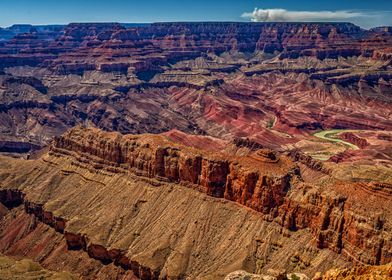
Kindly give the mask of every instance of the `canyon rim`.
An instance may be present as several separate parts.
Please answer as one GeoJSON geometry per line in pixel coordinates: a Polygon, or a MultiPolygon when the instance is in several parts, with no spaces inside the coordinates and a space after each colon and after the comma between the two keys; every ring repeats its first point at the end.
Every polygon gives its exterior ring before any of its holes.
{"type": "MultiPolygon", "coordinates": [[[[292,11],[287,9],[257,9],[236,20],[177,20],[152,23],[123,23],[114,17],[111,21],[56,24],[15,24],[0,29],[0,279],[114,279],[118,280],[181,279],[270,280],[293,279],[392,279],[392,27],[363,27],[358,24],[376,15],[359,12],[292,11]]],[[[104,1],[97,1],[97,14],[104,1]]]]}

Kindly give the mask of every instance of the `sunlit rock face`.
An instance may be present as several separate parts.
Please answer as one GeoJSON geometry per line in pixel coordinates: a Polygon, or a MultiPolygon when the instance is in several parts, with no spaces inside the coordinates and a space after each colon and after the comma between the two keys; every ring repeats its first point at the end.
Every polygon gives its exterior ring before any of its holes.
{"type": "Polygon", "coordinates": [[[383,277],[391,262],[392,128],[392,72],[391,59],[392,37],[389,26],[365,30],[349,23],[161,23],[138,25],[111,23],[89,23],[39,27],[20,25],[0,30],[0,154],[0,246],[0,254],[32,258],[46,269],[44,273],[65,270],[82,279],[236,279],[242,277],[257,279],[308,279],[338,279],[342,274],[363,277],[379,271],[383,277]]]}
{"type": "MultiPolygon", "coordinates": [[[[88,277],[102,279],[114,274],[145,279],[177,278],[188,277],[201,279],[222,278],[234,271],[240,270],[269,275],[272,269],[287,272],[299,272],[306,277],[333,267],[342,267],[358,263],[377,265],[390,263],[391,237],[389,204],[391,194],[389,184],[357,182],[336,178],[325,167],[297,154],[273,151],[265,148],[246,145],[247,141],[226,142],[207,136],[188,136],[196,145],[183,145],[187,135],[179,133],[127,135],[79,126],[54,139],[48,151],[37,159],[28,161],[2,157],[0,201],[4,207],[3,229],[0,238],[2,252],[12,254],[30,246],[29,237],[40,243],[38,235],[45,228],[53,233],[45,239],[51,244],[57,240],[64,242],[64,268],[79,273],[80,269],[67,266],[74,251],[84,255],[83,262],[91,266],[88,277]],[[27,215],[34,218],[36,224],[31,228],[25,226],[27,215]],[[9,231],[15,224],[15,214],[20,225],[18,232],[9,231]],[[188,258],[191,265],[183,265],[183,257],[188,258]],[[103,273],[101,264],[108,266],[103,273]],[[321,263],[312,259],[324,259],[321,263]],[[177,251],[182,252],[179,259],[177,251]]],[[[40,260],[44,252],[36,248],[25,255],[40,260]]],[[[49,268],[55,264],[49,259],[45,263],[49,268]]],[[[54,243],[50,254],[56,254],[54,243]]]]}
{"type": "Polygon", "coordinates": [[[391,73],[389,69],[388,58],[392,37],[387,27],[367,31],[348,23],[160,23],[131,27],[116,23],[92,23],[39,27],[23,25],[7,29],[15,35],[0,43],[0,105],[2,141],[25,142],[41,147],[54,136],[61,134],[74,125],[87,122],[104,129],[123,133],[162,132],[175,128],[188,133],[204,134],[231,139],[250,135],[268,147],[278,147],[299,141],[295,136],[305,131],[330,128],[389,129],[391,125],[386,109],[391,99],[391,73]],[[293,139],[267,129],[271,123],[277,128],[290,131],[293,139]],[[366,108],[361,107],[366,102],[366,108]]]}

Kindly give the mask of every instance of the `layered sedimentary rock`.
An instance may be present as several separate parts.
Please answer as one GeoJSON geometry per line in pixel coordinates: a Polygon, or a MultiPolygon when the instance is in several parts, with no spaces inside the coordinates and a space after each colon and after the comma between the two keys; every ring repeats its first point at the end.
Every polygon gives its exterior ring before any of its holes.
{"type": "Polygon", "coordinates": [[[35,215],[43,212],[35,211],[34,214],[27,214],[23,204],[8,205],[9,209],[1,204],[1,221],[0,246],[2,253],[8,256],[13,256],[19,259],[23,256],[24,258],[33,259],[36,263],[25,260],[21,261],[22,267],[16,263],[16,267],[10,266],[0,268],[0,275],[5,276],[7,272],[9,277],[3,279],[26,279],[36,276],[40,279],[47,279],[45,277],[51,277],[55,279],[107,279],[130,280],[137,279],[131,271],[126,271],[120,267],[104,264],[99,261],[89,257],[87,253],[80,251],[67,249],[67,242],[64,237],[63,233],[54,229],[51,224],[44,224],[51,219],[43,219],[43,215],[35,215]],[[22,276],[18,277],[18,273],[26,273],[22,276]],[[46,267],[43,270],[39,265],[46,267]],[[5,275],[1,274],[3,271],[5,275]],[[12,271],[11,275],[8,274],[12,271]]]}
{"type": "Polygon", "coordinates": [[[48,280],[52,279],[65,280],[74,280],[79,279],[71,274],[65,272],[61,273],[57,273],[52,271],[44,270],[39,264],[28,259],[16,260],[15,259],[0,255],[0,278],[10,280],[24,279],[39,280],[48,280]]]}
{"type": "Polygon", "coordinates": [[[391,35],[387,27],[367,31],[348,23],[161,23],[135,26],[113,23],[93,23],[45,29],[23,26],[15,27],[15,35],[0,42],[0,152],[23,155],[28,161],[0,157],[0,199],[1,205],[0,251],[6,254],[31,257],[49,269],[72,271],[86,279],[222,279],[231,272],[241,270],[254,274],[268,275],[270,269],[301,273],[311,276],[334,267],[342,268],[354,264],[385,264],[391,261],[391,130],[392,81],[390,57],[391,35]],[[342,129],[329,137],[317,137],[316,131],[342,129]],[[42,235],[49,246],[42,246],[42,235]]]}
{"type": "MultiPolygon", "coordinates": [[[[290,191],[296,179],[300,174],[300,170],[284,156],[280,156],[259,150],[247,157],[234,158],[208,157],[188,150],[184,147],[173,147],[174,145],[163,138],[151,140],[146,137],[134,137],[124,138],[118,135],[108,136],[84,129],[76,129],[55,140],[53,148],[54,153],[57,148],[74,151],[83,155],[93,155],[105,161],[98,161],[98,167],[106,162],[125,167],[143,176],[161,178],[169,181],[196,185],[196,188],[209,195],[234,201],[268,215],[266,219],[278,219],[282,226],[292,230],[304,228],[310,228],[313,233],[319,248],[328,247],[340,253],[343,249],[356,260],[373,264],[387,263],[391,261],[390,256],[391,245],[387,238],[390,234],[389,226],[385,225],[385,212],[375,219],[380,219],[381,223],[375,222],[372,229],[366,231],[357,229],[357,223],[361,218],[345,207],[347,196],[331,193],[327,195],[315,189],[303,193],[300,202],[289,195],[290,191]],[[370,245],[355,243],[365,238],[373,239],[370,245]],[[363,253],[359,258],[358,248],[363,253]]],[[[366,184],[351,184],[351,188],[366,188],[366,184]]],[[[385,199],[389,198],[390,192],[384,192],[385,199]]],[[[315,168],[311,165],[314,170],[325,171],[321,168],[315,168]]],[[[342,186],[346,183],[334,183],[342,186]]],[[[294,157],[297,161],[302,158],[294,157]]]]}
{"type": "Polygon", "coordinates": [[[30,33],[21,33],[4,45],[0,65],[5,66],[12,66],[19,65],[24,62],[29,65],[43,64],[63,74],[79,73],[89,70],[101,69],[103,71],[127,71],[129,66],[139,71],[154,71],[157,65],[163,65],[172,60],[180,60],[197,57],[209,52],[221,53],[227,51],[249,52],[262,51],[268,53],[281,52],[280,58],[296,58],[302,56],[313,56],[319,59],[355,56],[372,56],[374,51],[388,47],[391,39],[389,34],[372,31],[366,31],[349,23],[227,23],[211,22],[213,23],[158,23],[137,27],[125,28],[122,24],[112,23],[71,24],[65,27],[60,32],[32,29],[30,33]],[[93,56],[89,49],[94,49],[93,56]]]}
{"type": "Polygon", "coordinates": [[[366,31],[350,23],[160,23],[136,26],[113,23],[76,23],[65,26],[44,27],[18,26],[14,37],[1,42],[0,51],[0,96],[1,132],[3,141],[26,142],[40,146],[46,145],[53,136],[58,136],[76,124],[91,123],[103,129],[125,133],[160,133],[175,128],[187,133],[206,134],[232,141],[237,138],[252,136],[252,140],[271,148],[281,148],[301,140],[301,134],[319,129],[348,128],[390,130],[389,110],[392,94],[391,66],[387,58],[392,36],[383,29],[366,31]]]}
{"type": "Polygon", "coordinates": [[[0,78],[3,82],[3,86],[0,90],[1,102],[0,106],[2,118],[1,127],[3,141],[26,142],[40,146],[45,145],[54,136],[59,135],[75,124],[91,123],[103,129],[125,133],[138,133],[145,132],[158,133],[176,129],[189,133],[206,134],[228,140],[243,137],[251,137],[255,141],[267,147],[278,148],[286,144],[298,142],[303,132],[310,132],[320,129],[340,128],[355,129],[390,130],[392,126],[389,116],[390,85],[386,83],[371,86],[347,87],[327,85],[320,81],[314,81],[305,74],[290,73],[285,75],[275,72],[253,77],[231,74],[226,78],[217,73],[209,75],[191,71],[186,74],[177,71],[158,74],[147,84],[132,76],[94,71],[86,73],[82,76],[71,75],[61,76],[44,75],[36,69],[18,69],[11,69],[10,74],[0,78]],[[28,78],[15,77],[26,71],[30,75],[34,75],[38,81],[28,78]],[[365,99],[367,106],[363,107],[365,99]]]}
{"type": "Polygon", "coordinates": [[[184,146],[179,146],[164,137],[158,135],[134,136],[122,136],[118,134],[107,134],[84,128],[78,128],[70,131],[61,137],[55,138],[51,151],[55,153],[65,153],[74,152],[81,157],[82,162],[95,161],[95,166],[116,170],[132,170],[138,175],[155,178],[160,178],[165,181],[178,183],[189,184],[209,195],[235,201],[259,211],[269,213],[271,209],[283,203],[282,197],[289,191],[291,178],[299,172],[289,159],[283,156],[278,158],[272,153],[264,152],[260,150],[248,157],[229,157],[217,154],[208,155],[201,150],[193,150],[184,146]]]}
{"type": "Polygon", "coordinates": [[[54,140],[50,153],[41,159],[19,166],[16,160],[14,167],[23,168],[23,175],[32,168],[43,178],[33,184],[28,177],[17,179],[7,173],[2,173],[2,203],[14,207],[21,203],[25,205],[25,211],[64,235],[70,250],[84,250],[93,258],[105,263],[112,263],[131,271],[142,279],[165,277],[179,278],[186,276],[201,278],[209,276],[222,277],[220,273],[243,269],[253,272],[265,271],[270,268],[282,266],[291,270],[300,269],[311,274],[331,267],[332,263],[323,266],[309,261],[317,255],[327,253],[324,257],[337,256],[354,263],[384,264],[391,261],[391,234],[390,213],[388,208],[390,193],[370,191],[366,183],[354,183],[335,180],[316,186],[300,176],[303,171],[292,158],[265,150],[249,150],[248,156],[232,156],[230,146],[220,154],[184,146],[160,135],[123,135],[79,127],[54,140]],[[242,225],[235,230],[235,242],[247,244],[244,251],[237,248],[233,257],[242,259],[240,263],[230,265],[234,259],[223,257],[230,251],[232,246],[202,245],[205,238],[218,241],[231,232],[230,228],[241,221],[236,216],[224,222],[222,218],[239,209],[248,217],[252,230],[242,238],[240,232],[250,227],[242,225]],[[220,228],[219,235],[210,223],[198,228],[205,211],[195,213],[195,207],[215,209],[216,221],[220,228]],[[171,227],[174,211],[183,208],[186,214],[182,217],[195,225],[190,232],[178,223],[176,227],[171,227]],[[169,237],[175,234],[171,231],[166,234],[160,231],[178,227],[181,241],[171,242],[169,237]],[[189,238],[205,227],[206,232],[196,247],[189,238]],[[268,240],[268,234],[273,228],[281,231],[275,241],[268,240]],[[192,259],[193,265],[187,265],[179,261],[176,250],[181,250],[181,258],[192,259]],[[162,206],[161,210],[155,209],[157,216],[149,218],[151,207],[157,207],[156,201],[162,206]],[[274,257],[281,258],[284,251],[288,262],[274,262],[274,257]],[[276,256],[268,248],[278,241],[276,256]],[[201,256],[190,254],[202,248],[206,250],[201,256]],[[221,266],[216,275],[212,271],[215,264],[221,266]],[[209,254],[223,254],[218,258],[207,258],[209,254]],[[283,246],[282,240],[297,242],[295,246],[290,242],[283,246]],[[201,259],[205,264],[204,269],[198,270],[201,259]],[[117,199],[130,200],[126,206],[117,199]],[[148,225],[139,224],[139,219],[148,221],[148,225]],[[155,242],[149,239],[164,234],[155,242]],[[124,213],[117,217],[117,210],[110,214],[115,209],[124,213]],[[152,242],[147,249],[144,242],[152,242]],[[355,189],[356,196],[349,195],[355,189]],[[188,204],[194,199],[195,206],[188,204]],[[181,194],[189,198],[180,199],[181,194]],[[208,272],[201,272],[209,266],[208,272]],[[99,218],[93,213],[100,213],[99,218]],[[363,202],[364,195],[367,203],[363,202]],[[63,204],[66,197],[68,202],[63,204]]]}
{"type": "Polygon", "coordinates": [[[363,149],[364,148],[368,146],[370,144],[365,140],[367,139],[361,138],[352,133],[348,132],[347,132],[339,135],[339,139],[340,138],[358,146],[359,147],[363,149]]]}
{"type": "MultiPolygon", "coordinates": [[[[52,208],[43,200],[35,200],[33,191],[24,198],[26,207],[41,223],[51,224],[51,217],[64,216],[66,221],[64,236],[71,251],[63,253],[65,260],[68,254],[85,250],[90,257],[105,263],[113,263],[135,273],[143,279],[153,279],[159,275],[173,279],[187,277],[200,279],[207,278],[221,278],[231,271],[244,266],[255,268],[254,260],[247,264],[248,249],[253,247],[253,235],[259,232],[265,237],[268,232],[277,230],[275,237],[289,240],[273,225],[263,229],[260,217],[233,204],[222,203],[183,186],[169,185],[151,185],[145,180],[137,180],[116,175],[112,179],[120,180],[106,188],[107,175],[102,176],[83,168],[77,167],[65,158],[52,157],[44,159],[63,164],[54,174],[63,169],[65,181],[56,186],[59,199],[71,191],[67,185],[83,176],[87,181],[65,205],[52,208]],[[99,208],[88,209],[87,205],[95,200],[91,194],[96,186],[95,195],[99,195],[99,208]],[[84,200],[83,215],[74,204],[80,204],[84,200]],[[211,242],[216,245],[229,242],[232,246],[212,246],[211,242]],[[226,250],[232,251],[233,256],[225,255],[226,250]],[[41,204],[45,204],[45,215],[42,211],[41,204]],[[238,240],[236,236],[241,233],[245,235],[238,240]],[[206,216],[206,211],[210,213],[212,220],[206,216]],[[176,211],[182,211],[183,215],[176,215],[176,211]],[[220,231],[212,225],[220,225],[220,231]],[[156,195],[161,197],[157,204],[156,195]],[[93,215],[99,219],[94,222],[93,215]],[[217,256],[213,262],[211,256],[217,256]],[[105,234],[104,228],[110,231],[105,234]],[[75,210],[82,215],[76,214],[75,210]]],[[[40,256],[36,250],[27,250],[34,259],[40,256]]],[[[15,246],[9,239],[4,239],[11,248],[15,246]]],[[[52,248],[50,239],[47,248],[52,248]]],[[[294,245],[290,241],[287,248],[294,245]]],[[[54,203],[56,197],[49,199],[54,203]]],[[[52,263],[48,259],[47,266],[52,263]]],[[[270,244],[267,237],[266,244],[270,244]]],[[[20,243],[19,247],[26,246],[20,243]]],[[[13,250],[8,250],[9,255],[13,250]]]]}
{"type": "Polygon", "coordinates": [[[315,280],[319,279],[326,280],[331,280],[340,279],[344,280],[353,279],[363,280],[368,279],[390,279],[392,276],[392,263],[387,265],[379,266],[359,266],[347,269],[334,269],[329,271],[323,275],[315,278],[315,280]]]}

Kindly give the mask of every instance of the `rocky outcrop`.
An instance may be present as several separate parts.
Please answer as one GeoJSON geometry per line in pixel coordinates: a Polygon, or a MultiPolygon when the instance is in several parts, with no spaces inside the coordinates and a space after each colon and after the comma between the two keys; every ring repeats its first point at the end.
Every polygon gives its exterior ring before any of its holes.
{"type": "Polygon", "coordinates": [[[141,279],[146,280],[158,279],[160,271],[153,271],[150,269],[142,266],[136,261],[132,261],[119,250],[115,249],[108,250],[103,246],[91,243],[86,236],[64,230],[66,226],[66,220],[56,216],[51,212],[45,211],[43,205],[32,202],[25,199],[25,194],[18,190],[0,190],[0,202],[10,208],[16,207],[24,203],[24,208],[26,213],[34,216],[39,221],[53,228],[58,232],[63,234],[69,250],[85,250],[91,258],[101,261],[104,264],[108,264],[113,262],[116,266],[119,266],[126,270],[132,270],[135,276],[141,279]]]}
{"type": "MultiPolygon", "coordinates": [[[[267,220],[275,216],[275,221],[285,228],[295,231],[308,228],[314,237],[314,246],[321,248],[328,248],[351,258],[353,262],[378,264],[391,262],[389,252],[391,245],[386,234],[389,232],[388,223],[385,216],[379,216],[372,225],[352,210],[345,197],[315,189],[309,186],[297,191],[292,190],[282,197],[278,187],[275,193],[268,194],[267,186],[272,183],[266,182],[259,191],[260,195],[258,200],[247,196],[247,190],[255,186],[259,188],[255,182],[255,174],[253,173],[241,178],[235,177],[229,179],[227,190],[233,190],[238,203],[251,207],[264,214],[267,220]],[[277,211],[273,216],[269,212],[274,204],[278,206],[272,211],[277,211]],[[364,244],[361,240],[372,240],[372,242],[364,244]],[[243,184],[238,183],[242,178],[243,184]],[[364,227],[359,224],[367,223],[364,227]],[[277,197],[281,198],[274,202],[277,197]]],[[[147,267],[141,264],[123,251],[114,247],[109,248],[91,241],[88,235],[74,231],[67,227],[68,220],[57,216],[45,209],[44,205],[28,200],[22,190],[4,189],[0,193],[0,201],[11,208],[23,204],[26,213],[33,215],[39,221],[53,228],[58,232],[64,235],[69,250],[83,250],[92,258],[100,261],[104,264],[112,263],[126,270],[130,270],[141,279],[159,279],[161,272],[159,268],[147,267]]],[[[222,194],[212,192],[221,188],[213,188],[220,185],[223,179],[220,175],[227,173],[227,165],[209,163],[209,172],[205,172],[208,178],[203,180],[209,184],[211,192],[206,194],[218,197],[222,194]]],[[[225,199],[231,199],[225,194],[225,199]]],[[[286,178],[287,185],[290,178],[286,178]]],[[[288,186],[280,183],[284,187],[288,186]]]]}
{"type": "Polygon", "coordinates": [[[43,85],[42,81],[34,77],[9,77],[5,79],[4,79],[2,83],[3,88],[4,87],[8,87],[14,85],[12,84],[21,85],[19,84],[24,84],[28,85],[32,87],[43,94],[46,94],[47,92],[47,88],[43,85]]]}
{"type": "MultiPolygon", "coordinates": [[[[137,175],[180,184],[197,189],[210,196],[227,199],[253,209],[264,214],[264,219],[277,222],[283,227],[293,231],[309,228],[314,237],[314,245],[320,248],[327,248],[346,255],[354,261],[373,264],[386,263],[390,261],[389,251],[392,245],[387,236],[390,235],[390,229],[373,225],[371,221],[365,221],[370,228],[365,231],[360,225],[363,217],[350,207],[347,196],[332,192],[327,192],[319,188],[305,185],[299,188],[300,170],[285,156],[274,154],[274,159],[262,150],[247,157],[238,158],[220,155],[206,154],[201,150],[197,151],[174,143],[158,135],[134,136],[124,136],[114,133],[108,134],[91,129],[77,128],[54,140],[51,152],[55,155],[70,155],[77,158],[78,162],[99,169],[103,169],[112,172],[123,172],[130,171],[137,175]],[[372,239],[371,244],[363,244],[359,240],[372,239]],[[273,169],[274,175],[268,175],[273,169]],[[295,189],[292,182],[297,182],[295,189]]],[[[329,170],[320,163],[298,152],[292,152],[288,155],[295,161],[303,164],[315,171],[330,174],[329,170]]],[[[351,185],[350,188],[362,188],[365,192],[368,184],[351,185]]],[[[390,193],[382,191],[379,195],[387,198],[390,193]]]]}
{"type": "Polygon", "coordinates": [[[320,275],[314,277],[313,280],[344,280],[355,279],[362,280],[373,279],[377,279],[384,280],[391,279],[392,275],[392,263],[380,266],[355,266],[351,268],[343,269],[332,269],[324,274],[320,275]]]}
{"type": "Polygon", "coordinates": [[[235,138],[234,141],[233,141],[236,146],[240,148],[244,147],[250,149],[251,151],[255,151],[263,148],[262,144],[259,143],[251,140],[252,139],[246,138],[235,138]]]}
{"type": "Polygon", "coordinates": [[[98,69],[104,72],[110,71],[125,72],[128,67],[133,67],[139,71],[152,70],[159,65],[164,65],[168,62],[188,59],[202,56],[212,51],[218,54],[227,51],[254,52],[261,51],[268,53],[281,52],[280,58],[297,58],[303,56],[311,56],[320,59],[356,56],[370,56],[377,50],[386,48],[392,37],[385,32],[381,35],[374,31],[366,31],[350,23],[238,23],[216,22],[202,22],[198,23],[157,23],[127,28],[117,23],[73,23],[64,27],[52,28],[36,28],[29,26],[22,28],[25,33],[20,33],[10,40],[6,41],[0,52],[0,66],[5,67],[19,65],[36,65],[41,64],[49,67],[59,73],[79,74],[92,69],[98,69]],[[89,54],[90,49],[94,49],[94,55],[89,54]],[[94,59],[98,56],[99,60],[94,59]]]}
{"type": "Polygon", "coordinates": [[[298,150],[292,150],[287,153],[289,157],[291,157],[295,162],[299,162],[305,165],[311,169],[317,171],[319,171],[326,174],[330,174],[331,172],[332,171],[327,168],[326,168],[322,162],[318,160],[314,159],[310,156],[305,154],[298,150]]]}
{"type": "Polygon", "coordinates": [[[52,68],[56,73],[64,75],[72,74],[76,74],[81,75],[86,71],[92,71],[96,69],[96,65],[94,64],[82,62],[80,63],[75,62],[72,62],[68,63],[63,63],[59,65],[53,66],[52,68]]]}
{"type": "Polygon", "coordinates": [[[346,161],[352,157],[355,152],[350,150],[346,150],[348,151],[341,152],[336,154],[331,157],[330,158],[329,160],[336,163],[340,163],[346,161]]]}
{"type": "Polygon", "coordinates": [[[0,152],[7,153],[25,153],[36,150],[40,149],[41,147],[37,145],[27,142],[6,141],[4,141],[0,140],[0,152]]]}
{"type": "Polygon", "coordinates": [[[353,133],[350,132],[347,132],[339,134],[339,138],[355,145],[362,149],[363,149],[370,145],[369,144],[366,140],[366,139],[359,137],[353,133]]]}
{"type": "Polygon", "coordinates": [[[50,270],[44,269],[40,264],[29,259],[16,259],[6,256],[0,255],[0,279],[16,280],[20,279],[43,280],[59,279],[60,280],[76,280],[80,278],[67,272],[57,272],[50,270]]]}
{"type": "MultiPolygon", "coordinates": [[[[348,197],[334,193],[327,194],[319,191],[308,191],[300,200],[286,198],[285,203],[279,208],[282,225],[293,230],[307,227],[313,233],[315,244],[318,248],[328,248],[345,255],[355,263],[376,264],[374,265],[385,264],[391,262],[391,257],[390,253],[392,245],[389,239],[390,233],[390,226],[385,224],[385,216],[373,212],[372,217],[367,219],[364,212],[358,212],[351,208],[350,201],[348,197]],[[363,241],[368,239],[368,243],[363,241]]],[[[362,192],[367,193],[368,184],[359,184],[353,187],[360,188],[362,192]]],[[[378,197],[383,197],[383,200],[390,196],[385,196],[385,193],[380,193],[378,197]]]]}
{"type": "Polygon", "coordinates": [[[50,226],[60,233],[64,233],[64,228],[65,230],[66,223],[65,219],[61,218],[62,217],[57,217],[52,213],[48,211],[45,211],[43,205],[28,201],[29,200],[24,200],[24,206],[26,213],[34,215],[38,220],[50,226]]]}
{"type": "MultiPolygon", "coordinates": [[[[0,201],[1,215],[0,249],[2,253],[0,256],[0,278],[3,279],[27,279],[46,279],[45,275],[51,279],[82,279],[87,280],[108,279],[121,280],[128,279],[137,280],[133,273],[113,264],[104,264],[99,261],[88,256],[87,252],[80,250],[75,250],[67,246],[63,233],[55,231],[51,224],[45,224],[45,220],[41,220],[32,212],[28,215],[24,206],[29,201],[25,200],[20,207],[16,205],[6,210],[0,201]],[[4,258],[2,254],[18,259],[25,258],[35,260],[27,262],[23,260],[14,267],[7,266],[8,262],[4,263],[4,258]],[[40,273],[43,266],[46,273],[40,273]],[[20,278],[16,277],[20,274],[20,278]]],[[[29,209],[37,213],[42,212],[32,208],[35,203],[30,204],[29,209]]]]}
{"type": "Polygon", "coordinates": [[[218,154],[212,155],[177,145],[161,136],[123,136],[119,134],[108,134],[90,129],[76,128],[60,137],[55,138],[51,150],[54,153],[66,154],[73,153],[83,162],[91,161],[96,168],[103,168],[110,165],[110,170],[130,170],[141,176],[160,179],[169,182],[185,184],[214,197],[223,198],[234,201],[259,211],[268,213],[283,203],[283,198],[290,188],[290,179],[297,173],[296,168],[287,158],[265,153],[257,153],[258,157],[247,158],[248,163],[240,158],[224,157],[218,154]],[[272,175],[268,169],[269,166],[277,171],[272,175]],[[95,137],[97,133],[101,134],[100,138],[95,137]],[[261,163],[263,168],[258,167],[261,163]]]}
{"type": "MultiPolygon", "coordinates": [[[[126,135],[104,132],[90,128],[77,127],[54,140],[49,154],[38,160],[49,177],[41,180],[39,188],[22,183],[21,190],[11,188],[27,179],[12,177],[9,172],[3,173],[4,183],[1,201],[13,208],[24,203],[25,211],[65,236],[68,250],[85,251],[91,258],[131,271],[142,279],[157,279],[166,273],[163,265],[167,260],[160,248],[154,250],[154,262],[147,262],[151,257],[141,257],[133,251],[128,242],[117,234],[125,234],[131,241],[139,235],[138,230],[130,232],[122,230],[147,203],[156,208],[157,194],[167,197],[171,192],[191,192],[212,207],[224,208],[228,205],[239,207],[258,221],[277,226],[285,237],[305,232],[311,236],[305,243],[313,250],[327,250],[344,256],[353,263],[383,264],[391,261],[390,253],[392,246],[390,241],[391,227],[388,212],[383,213],[378,210],[387,205],[390,198],[390,186],[386,184],[370,186],[366,183],[335,182],[321,185],[306,183],[300,175],[300,171],[295,162],[306,164],[306,158],[291,158],[276,152],[272,153],[265,149],[259,149],[244,156],[234,156],[224,151],[218,153],[188,147],[169,140],[162,135],[126,135]],[[112,224],[108,224],[111,240],[123,240],[128,243],[109,242],[83,226],[91,221],[89,214],[77,214],[75,207],[61,202],[73,192],[71,200],[90,199],[86,203],[95,207],[115,207],[125,213],[130,220],[114,219],[112,224]],[[135,178],[130,194],[126,179],[116,189],[116,193],[107,194],[108,184],[116,184],[120,178],[135,178]],[[378,203],[364,208],[358,199],[369,194],[377,198],[378,203]],[[110,201],[121,196],[117,190],[136,200],[130,204],[110,201]],[[137,193],[139,189],[146,187],[144,193],[154,194],[149,202],[137,193]],[[94,202],[97,198],[89,192],[100,192],[102,204],[94,202]],[[346,194],[347,190],[356,190],[356,196],[346,194]],[[51,187],[41,185],[52,181],[51,187]],[[83,193],[83,198],[73,191],[83,193]],[[59,170],[51,173],[52,167],[59,170]],[[188,188],[197,189],[200,194],[188,188]],[[73,186],[71,182],[80,182],[73,186]]],[[[188,209],[190,200],[178,202],[188,209]]],[[[317,169],[315,165],[311,172],[319,172],[325,176],[330,176],[317,169]]],[[[98,229],[104,225],[98,220],[93,222],[98,229]]],[[[31,164],[32,171],[38,169],[31,164]]],[[[108,214],[100,211],[99,216],[108,214]]],[[[163,215],[164,210],[157,215],[163,215]]]]}

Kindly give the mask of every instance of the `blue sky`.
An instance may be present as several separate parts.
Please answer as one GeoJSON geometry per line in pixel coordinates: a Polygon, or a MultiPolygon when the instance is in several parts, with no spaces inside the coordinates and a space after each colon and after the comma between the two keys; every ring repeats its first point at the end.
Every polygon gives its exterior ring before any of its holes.
{"type": "Polygon", "coordinates": [[[290,0],[263,0],[259,1],[245,0],[146,0],[139,1],[131,0],[112,0],[108,1],[98,0],[4,0],[0,0],[0,26],[7,26],[17,23],[46,24],[60,24],[72,22],[87,22],[91,21],[98,22],[112,21],[117,22],[146,22],[169,21],[295,21],[302,21],[350,21],[365,27],[381,25],[392,25],[392,0],[334,0],[322,1],[314,0],[310,1],[290,0]],[[257,6],[258,10],[254,11],[257,6]]]}

